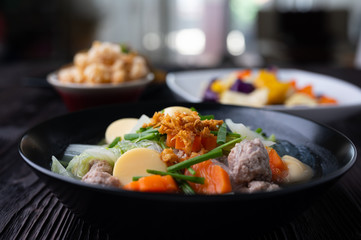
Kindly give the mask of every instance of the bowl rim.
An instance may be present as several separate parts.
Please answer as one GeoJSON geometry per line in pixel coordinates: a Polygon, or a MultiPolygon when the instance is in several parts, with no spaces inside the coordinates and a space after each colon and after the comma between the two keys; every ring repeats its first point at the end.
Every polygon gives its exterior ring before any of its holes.
{"type": "Polygon", "coordinates": [[[125,82],[121,83],[102,83],[98,84],[80,83],[64,83],[60,82],[57,76],[59,71],[59,70],[52,72],[47,75],[47,82],[51,85],[58,88],[70,89],[77,90],[84,90],[105,89],[113,89],[130,88],[139,87],[148,84],[154,80],[155,78],[154,74],[151,72],[147,73],[144,77],[130,81],[125,82]]]}
{"type": "MultiPolygon", "coordinates": [[[[304,120],[328,129],[342,136],[347,141],[351,148],[352,155],[349,161],[341,167],[319,178],[309,180],[309,181],[296,184],[275,191],[265,192],[244,193],[234,192],[230,194],[201,195],[203,194],[188,195],[176,193],[163,193],[143,192],[131,191],[107,186],[85,183],[79,180],[63,176],[53,172],[52,171],[37,164],[28,158],[22,151],[22,144],[27,135],[38,128],[42,125],[60,118],[72,115],[79,114],[84,111],[92,111],[103,108],[105,107],[98,107],[93,109],[87,109],[76,112],[71,112],[54,117],[40,123],[28,129],[22,136],[18,144],[18,152],[26,163],[32,168],[50,178],[54,178],[59,181],[92,191],[104,193],[112,195],[131,197],[143,199],[177,202],[188,202],[212,200],[224,201],[247,200],[265,198],[272,198],[276,196],[283,196],[319,186],[335,180],[343,175],[353,167],[357,159],[357,148],[350,138],[338,130],[331,127],[325,124],[321,123],[305,118],[293,115],[293,114],[265,109],[256,109],[257,111],[274,112],[275,114],[286,115],[296,118],[300,118],[304,120]]],[[[253,109],[252,107],[241,107],[253,109]]],[[[177,102],[178,105],[183,103],[177,102]]],[[[227,106],[236,107],[232,105],[227,106]]]]}

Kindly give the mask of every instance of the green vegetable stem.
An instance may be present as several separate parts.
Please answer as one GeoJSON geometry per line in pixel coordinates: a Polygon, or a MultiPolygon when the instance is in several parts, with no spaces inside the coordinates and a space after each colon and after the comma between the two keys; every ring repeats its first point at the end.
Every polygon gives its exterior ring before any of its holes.
{"type": "Polygon", "coordinates": [[[228,146],[239,142],[243,140],[245,138],[240,137],[230,141],[226,143],[215,148],[207,153],[189,159],[173,165],[168,167],[167,170],[168,172],[172,172],[186,168],[198,163],[214,158],[219,157],[223,155],[223,151],[222,150],[223,148],[228,146]]]}
{"type": "Polygon", "coordinates": [[[116,137],[108,146],[108,148],[112,148],[122,139],[120,137],[116,137]]]}
{"type": "Polygon", "coordinates": [[[196,183],[204,184],[204,180],[206,180],[202,177],[189,176],[177,173],[171,172],[165,172],[156,170],[146,169],[147,173],[148,173],[165,176],[165,175],[169,175],[177,179],[188,181],[196,183]]]}
{"type": "Polygon", "coordinates": [[[224,144],[226,141],[227,131],[227,127],[226,123],[223,123],[220,127],[217,134],[217,144],[224,144]]]}

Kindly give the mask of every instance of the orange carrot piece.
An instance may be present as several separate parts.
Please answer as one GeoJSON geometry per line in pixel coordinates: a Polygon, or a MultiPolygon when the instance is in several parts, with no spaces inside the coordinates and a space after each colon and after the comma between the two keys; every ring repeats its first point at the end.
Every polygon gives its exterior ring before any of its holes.
{"type": "Polygon", "coordinates": [[[167,135],[166,144],[169,148],[170,147],[174,148],[175,146],[175,140],[174,135],[167,134],[169,135],[167,135]]]}
{"type": "MultiPolygon", "coordinates": [[[[215,136],[211,134],[211,135],[202,136],[198,135],[195,136],[191,144],[191,148],[190,151],[193,152],[198,152],[202,150],[202,148],[203,148],[208,151],[212,150],[213,149],[218,146],[217,143],[217,136],[215,136]]],[[[188,152],[182,138],[175,135],[168,134],[166,140],[166,145],[169,147],[175,148],[179,150],[184,150],[182,151],[188,152]]]]}
{"type": "Polygon", "coordinates": [[[211,135],[210,135],[206,137],[202,137],[201,141],[203,148],[207,150],[208,151],[209,151],[217,147],[217,136],[211,135]]]}
{"type": "Polygon", "coordinates": [[[324,95],[320,97],[318,101],[320,105],[321,104],[337,104],[337,100],[333,98],[326,96],[325,97],[324,95]]]}
{"type": "Polygon", "coordinates": [[[276,182],[282,182],[285,177],[286,177],[288,173],[288,169],[287,164],[283,162],[283,161],[276,151],[272,148],[267,148],[269,159],[270,166],[272,173],[272,180],[276,182]]]}
{"type": "Polygon", "coordinates": [[[312,85],[306,85],[306,86],[297,90],[298,93],[303,93],[308,95],[313,98],[315,98],[315,95],[314,94],[312,85]]]}
{"type": "Polygon", "coordinates": [[[289,83],[292,88],[297,89],[297,84],[296,80],[291,80],[289,83]]]}
{"type": "Polygon", "coordinates": [[[192,152],[198,152],[200,151],[202,147],[201,142],[201,136],[195,136],[195,137],[192,144],[192,152]]]}
{"type": "Polygon", "coordinates": [[[246,69],[242,71],[240,71],[238,72],[237,77],[238,79],[242,79],[249,76],[251,74],[251,70],[250,69],[246,69]]]}
{"type": "Polygon", "coordinates": [[[173,193],[178,191],[178,187],[176,183],[172,177],[168,175],[163,176],[157,175],[149,175],[151,176],[146,176],[141,178],[137,181],[134,181],[129,183],[124,186],[123,185],[123,189],[135,191],[146,192],[158,192],[173,193]]]}
{"type": "MultiPolygon", "coordinates": [[[[192,145],[191,152],[198,152],[200,151],[202,147],[201,142],[201,137],[199,136],[195,136],[193,140],[192,145]]],[[[184,143],[182,138],[176,136],[175,139],[175,144],[174,148],[179,149],[177,150],[182,150],[186,152],[186,147],[184,143]]]]}
{"type": "Polygon", "coordinates": [[[135,191],[139,191],[140,188],[139,183],[138,181],[133,181],[123,186],[123,189],[128,190],[135,191]]]}
{"type": "Polygon", "coordinates": [[[190,185],[196,193],[201,194],[222,194],[227,193],[232,191],[230,179],[228,173],[220,166],[215,164],[210,160],[209,160],[193,165],[192,168],[197,173],[193,176],[187,169],[184,174],[190,176],[204,177],[205,179],[204,184],[201,184],[189,182],[190,185]]]}
{"type": "Polygon", "coordinates": [[[185,150],[185,145],[182,138],[176,136],[175,139],[175,148],[179,150],[185,150]]]}

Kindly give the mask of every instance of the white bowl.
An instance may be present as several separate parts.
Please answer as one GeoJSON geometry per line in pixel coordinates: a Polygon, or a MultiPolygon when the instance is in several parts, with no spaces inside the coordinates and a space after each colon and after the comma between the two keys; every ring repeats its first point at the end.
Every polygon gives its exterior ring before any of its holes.
{"type": "MultiPolygon", "coordinates": [[[[312,85],[315,92],[324,94],[337,99],[339,105],[321,105],[313,107],[303,106],[291,107],[287,107],[283,105],[269,105],[262,108],[286,112],[317,121],[326,123],[343,119],[353,115],[361,111],[361,89],[357,86],[333,77],[305,71],[293,69],[278,69],[278,75],[279,79],[288,81],[292,79],[296,80],[298,86],[304,86],[308,84],[312,85]]],[[[170,89],[183,100],[191,102],[202,102],[204,91],[209,82],[215,78],[224,76],[229,73],[241,69],[217,69],[175,72],[167,74],[166,83],[170,89]]]]}

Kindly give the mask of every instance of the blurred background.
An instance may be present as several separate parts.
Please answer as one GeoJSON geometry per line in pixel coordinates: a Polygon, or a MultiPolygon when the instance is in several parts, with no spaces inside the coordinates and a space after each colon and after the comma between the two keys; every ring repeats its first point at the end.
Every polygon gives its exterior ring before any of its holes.
{"type": "Polygon", "coordinates": [[[179,69],[221,67],[226,66],[257,67],[273,65],[284,66],[324,65],[346,67],[359,67],[358,58],[358,45],[361,27],[361,1],[356,0],[179,0],[33,0],[0,0],[0,67],[4,68],[18,64],[33,70],[45,63],[51,68],[56,68],[71,61],[76,52],[89,48],[94,40],[117,42],[128,44],[147,57],[154,66],[169,70],[179,69]]]}

